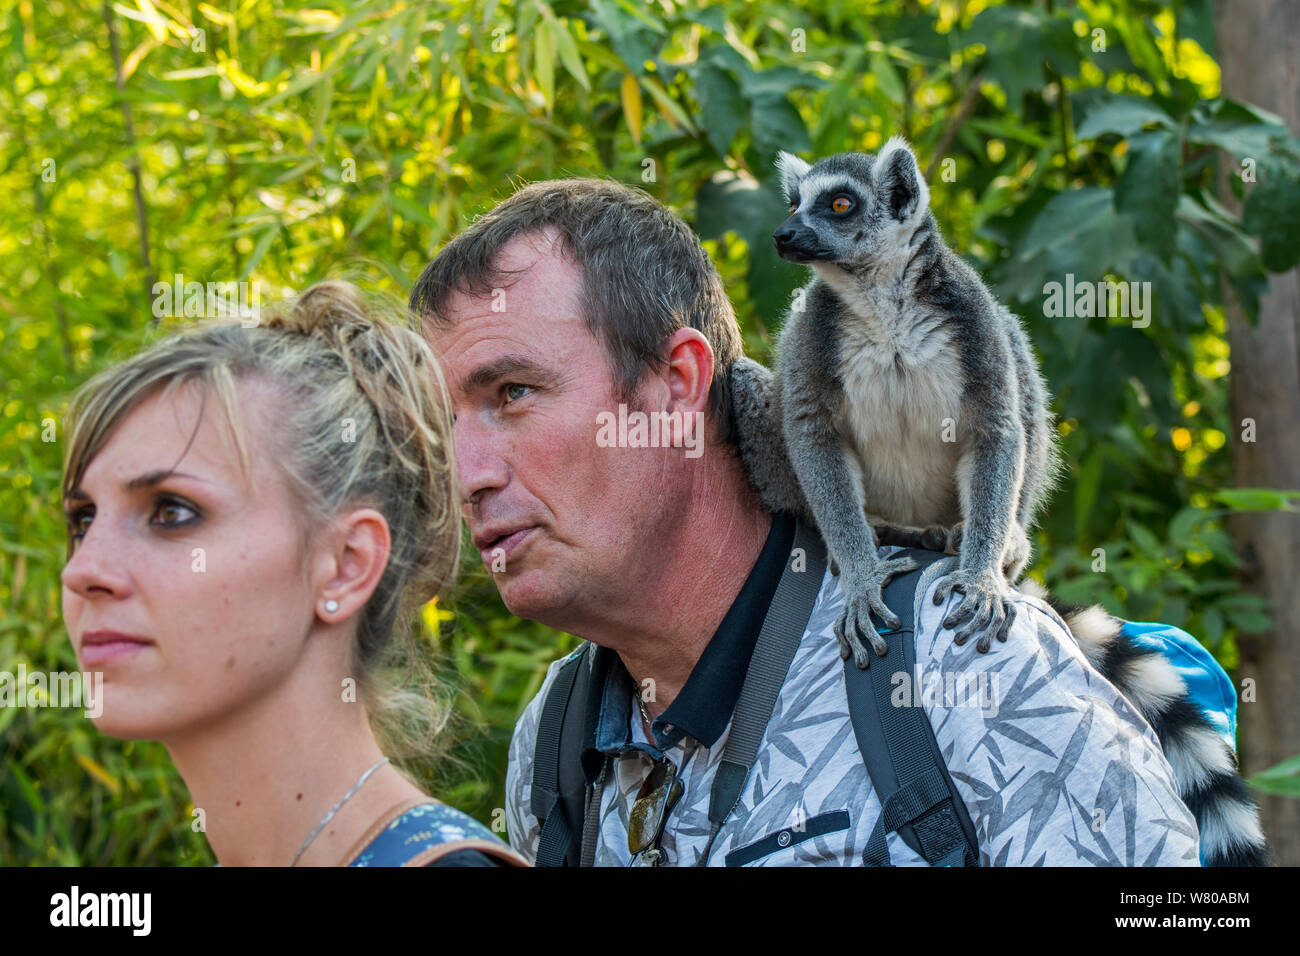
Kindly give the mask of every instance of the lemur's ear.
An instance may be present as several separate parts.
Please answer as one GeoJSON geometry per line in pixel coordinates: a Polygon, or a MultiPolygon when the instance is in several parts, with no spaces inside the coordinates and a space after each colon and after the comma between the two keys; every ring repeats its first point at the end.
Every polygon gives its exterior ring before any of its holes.
{"type": "Polygon", "coordinates": [[[775,162],[781,177],[781,184],[788,202],[792,204],[798,201],[799,195],[799,183],[807,174],[811,168],[809,164],[796,156],[792,154],[782,151],[775,162]]]}
{"type": "Polygon", "coordinates": [[[929,206],[929,191],[912,151],[902,137],[894,136],[888,140],[877,156],[877,170],[876,177],[881,187],[881,193],[893,218],[903,223],[929,206]]]}

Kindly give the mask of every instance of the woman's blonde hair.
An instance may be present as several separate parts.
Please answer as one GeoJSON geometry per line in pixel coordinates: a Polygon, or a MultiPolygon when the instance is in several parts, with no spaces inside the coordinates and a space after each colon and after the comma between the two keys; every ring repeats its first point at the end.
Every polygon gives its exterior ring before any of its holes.
{"type": "Polygon", "coordinates": [[[459,514],[448,395],[438,363],[429,347],[393,303],[337,279],[317,284],[270,312],[259,325],[217,324],[172,336],[92,378],[75,395],[70,408],[63,485],[65,499],[78,487],[88,465],[129,412],[160,389],[164,402],[179,386],[199,386],[205,407],[208,396],[216,396],[230,421],[245,474],[250,464],[236,388],[244,380],[270,383],[281,399],[274,411],[263,415],[275,446],[270,456],[284,472],[303,509],[305,536],[349,507],[368,503],[382,513],[390,527],[391,549],[382,578],[361,614],[351,653],[357,685],[382,749],[396,759],[431,761],[449,712],[433,673],[429,652],[413,626],[416,610],[434,598],[455,575],[459,551],[459,514]]]}

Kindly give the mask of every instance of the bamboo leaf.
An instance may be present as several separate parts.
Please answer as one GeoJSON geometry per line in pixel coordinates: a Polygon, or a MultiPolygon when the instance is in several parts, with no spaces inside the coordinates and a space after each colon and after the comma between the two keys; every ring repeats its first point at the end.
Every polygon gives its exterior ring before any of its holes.
{"type": "Polygon", "coordinates": [[[375,197],[357,220],[350,234],[354,238],[358,236],[372,223],[384,206],[384,197],[380,195],[375,197]]]}
{"type": "Polygon", "coordinates": [[[565,22],[552,17],[547,18],[547,25],[553,34],[556,49],[567,72],[574,77],[585,90],[590,91],[590,82],[576,43],[565,22]]]}
{"type": "Polygon", "coordinates": [[[124,60],[122,69],[124,78],[129,78],[134,72],[147,54],[159,45],[159,41],[151,36],[137,46],[124,60]]]}
{"type": "Polygon", "coordinates": [[[425,225],[434,225],[434,220],[426,207],[399,193],[394,193],[389,198],[393,209],[406,220],[421,223],[425,225]]]}
{"type": "Polygon", "coordinates": [[[536,30],[534,36],[534,73],[548,113],[554,108],[554,85],[555,41],[553,31],[544,23],[542,28],[536,30]]]}
{"type": "Polygon", "coordinates": [[[75,759],[88,774],[108,788],[115,794],[120,793],[121,788],[119,783],[103,766],[87,755],[79,753],[75,755],[75,759]]]}
{"type": "Polygon", "coordinates": [[[676,129],[684,129],[693,134],[697,132],[694,125],[685,111],[668,93],[663,87],[659,80],[653,77],[645,77],[644,82],[645,87],[660,110],[667,122],[676,129]]]}
{"type": "Polygon", "coordinates": [[[632,73],[625,73],[620,88],[620,95],[625,119],[635,144],[640,148],[643,114],[643,103],[640,88],[636,78],[632,73]]]}
{"type": "Polygon", "coordinates": [[[1294,499],[1300,499],[1300,491],[1289,491],[1257,488],[1253,489],[1223,489],[1214,494],[1215,499],[1238,511],[1254,512],[1265,511],[1295,511],[1297,503],[1294,499]]]}
{"type": "Polygon", "coordinates": [[[241,282],[247,279],[263,258],[279,233],[279,225],[275,224],[265,228],[258,239],[244,267],[239,276],[241,282]]]}

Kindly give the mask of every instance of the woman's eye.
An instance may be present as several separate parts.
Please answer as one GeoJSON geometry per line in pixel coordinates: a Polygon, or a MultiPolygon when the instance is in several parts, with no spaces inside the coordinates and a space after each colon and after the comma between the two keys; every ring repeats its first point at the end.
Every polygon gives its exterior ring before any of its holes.
{"type": "Polygon", "coordinates": [[[154,514],[155,518],[160,519],[150,523],[170,527],[174,527],[186,524],[198,516],[194,509],[182,502],[169,499],[165,499],[159,502],[154,514]]]}
{"type": "Polygon", "coordinates": [[[832,200],[831,207],[834,212],[841,214],[848,212],[853,206],[853,201],[845,196],[837,196],[832,200]]]}
{"type": "Polygon", "coordinates": [[[73,511],[68,517],[68,530],[71,538],[78,541],[85,537],[94,515],[94,507],[86,506],[73,511]]]}
{"type": "Polygon", "coordinates": [[[528,386],[516,383],[511,383],[505,386],[505,392],[506,396],[509,401],[515,401],[525,396],[530,387],[528,386]]]}

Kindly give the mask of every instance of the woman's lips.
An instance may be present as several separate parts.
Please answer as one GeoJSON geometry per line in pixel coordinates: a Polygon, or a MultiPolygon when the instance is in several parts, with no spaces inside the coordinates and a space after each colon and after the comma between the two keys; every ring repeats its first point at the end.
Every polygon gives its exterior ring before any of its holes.
{"type": "Polygon", "coordinates": [[[126,656],[131,655],[144,649],[153,646],[152,642],[109,632],[97,632],[83,636],[80,658],[83,666],[99,665],[126,656]]]}

